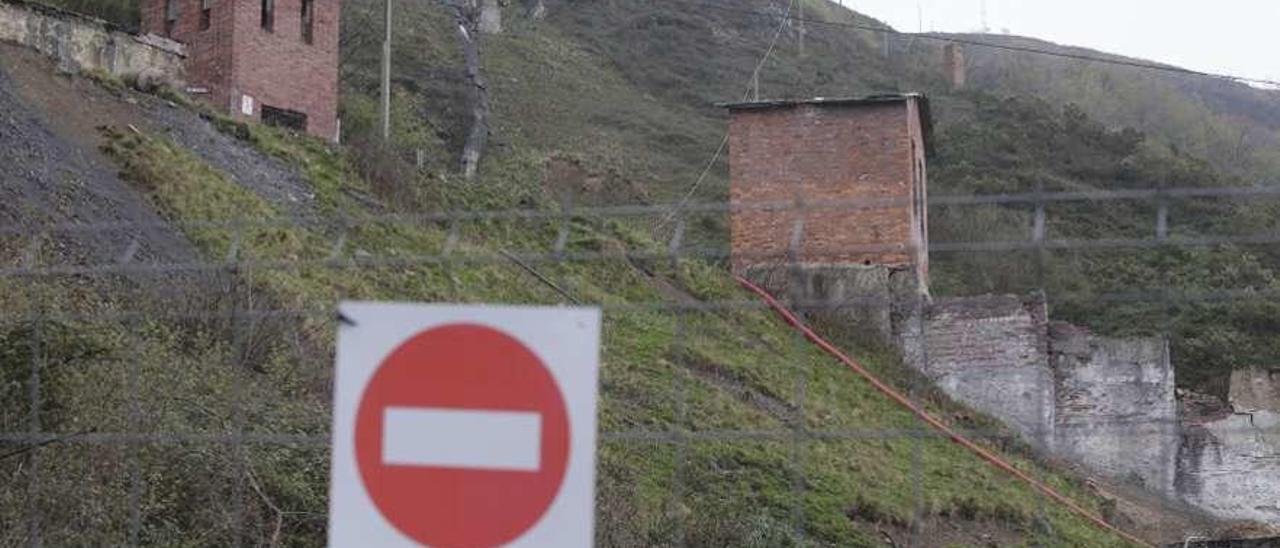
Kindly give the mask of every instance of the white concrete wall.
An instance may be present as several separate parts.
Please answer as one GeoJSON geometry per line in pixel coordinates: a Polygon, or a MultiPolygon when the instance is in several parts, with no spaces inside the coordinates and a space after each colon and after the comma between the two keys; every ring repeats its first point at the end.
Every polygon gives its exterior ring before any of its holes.
{"type": "Polygon", "coordinates": [[[1214,515],[1225,518],[1254,520],[1272,524],[1280,524],[1280,376],[1268,371],[1244,370],[1235,372],[1231,378],[1228,410],[1218,414],[1186,421],[1178,461],[1177,490],[1180,497],[1214,515]]]}
{"type": "Polygon", "coordinates": [[[1140,482],[1147,489],[1169,495],[1174,493],[1175,468],[1180,440],[1173,368],[1166,341],[1159,338],[1114,339],[1094,336],[1085,330],[1061,323],[1054,323],[1049,334],[1057,404],[1053,454],[1082,464],[1100,474],[1120,480],[1140,482]]]}
{"type": "Polygon", "coordinates": [[[1232,415],[1224,419],[1188,428],[1187,441],[1179,456],[1178,495],[1196,506],[1222,518],[1251,520],[1280,525],[1280,413],[1261,411],[1248,415],[1232,415]]]}
{"type": "Polygon", "coordinates": [[[971,298],[939,300],[927,308],[922,326],[910,331],[910,336],[924,341],[923,348],[907,361],[927,376],[948,395],[978,410],[1000,419],[1017,431],[1034,446],[1047,450],[1052,440],[1055,410],[1053,378],[1047,354],[1044,301],[1026,301],[1014,296],[985,296],[971,298]]]}
{"type": "Polygon", "coordinates": [[[891,280],[895,269],[881,265],[858,265],[836,266],[812,265],[781,265],[775,268],[757,267],[747,269],[743,275],[776,295],[783,296],[794,310],[838,322],[850,329],[888,340],[892,336],[891,319],[891,307],[893,303],[891,280]]]}

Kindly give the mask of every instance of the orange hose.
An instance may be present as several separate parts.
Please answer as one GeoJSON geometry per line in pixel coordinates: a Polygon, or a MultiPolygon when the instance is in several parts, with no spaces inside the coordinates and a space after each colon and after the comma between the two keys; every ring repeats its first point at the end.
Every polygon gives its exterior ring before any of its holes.
{"type": "Polygon", "coordinates": [[[766,291],[743,277],[734,275],[741,285],[759,296],[784,318],[786,322],[803,333],[804,337],[836,358],[869,382],[879,391],[949,438],[953,442],[966,448],[997,468],[1023,481],[1102,529],[1114,533],[1138,546],[1155,546],[1108,523],[1101,517],[1080,506],[1074,501],[1045,484],[1024,473],[997,455],[961,435],[911,402],[908,398],[877,378],[862,366],[809,328],[779,301],[766,291]]]}

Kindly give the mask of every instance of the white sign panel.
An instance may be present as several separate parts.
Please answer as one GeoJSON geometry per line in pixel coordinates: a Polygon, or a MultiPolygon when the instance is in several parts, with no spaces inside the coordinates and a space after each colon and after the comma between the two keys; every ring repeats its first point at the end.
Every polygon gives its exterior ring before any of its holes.
{"type": "Polygon", "coordinates": [[[589,547],[593,540],[594,477],[600,314],[598,309],[344,303],[337,347],[329,539],[332,547],[466,546],[589,547]]]}

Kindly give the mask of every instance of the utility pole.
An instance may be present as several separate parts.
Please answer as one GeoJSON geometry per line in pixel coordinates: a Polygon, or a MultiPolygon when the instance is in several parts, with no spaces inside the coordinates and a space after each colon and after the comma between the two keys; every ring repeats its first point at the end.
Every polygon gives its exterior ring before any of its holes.
{"type": "Polygon", "coordinates": [[[385,0],[385,34],[383,48],[382,71],[382,102],[381,106],[382,126],[382,135],[384,142],[390,142],[390,118],[391,88],[390,84],[391,74],[392,34],[392,0],[385,0]]]}

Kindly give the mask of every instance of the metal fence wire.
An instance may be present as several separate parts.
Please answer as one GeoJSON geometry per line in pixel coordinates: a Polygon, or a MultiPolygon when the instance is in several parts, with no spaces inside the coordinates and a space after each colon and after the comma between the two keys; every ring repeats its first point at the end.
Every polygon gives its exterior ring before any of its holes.
{"type": "MultiPolygon", "coordinates": [[[[604,311],[595,528],[601,546],[860,545],[932,546],[958,544],[1125,545],[1126,540],[1089,522],[1011,474],[989,464],[849,371],[732,279],[724,227],[729,216],[748,209],[850,211],[904,204],[865,202],[746,204],[715,202],[575,208],[242,218],[205,222],[62,224],[0,227],[0,538],[2,546],[311,546],[325,543],[336,302],[342,299],[598,306],[604,311]],[[194,244],[190,252],[168,253],[156,243],[175,234],[194,244]]],[[[1029,274],[1012,286],[1021,299],[1033,293],[1049,305],[1049,316],[1081,321],[1099,310],[1122,310],[1148,328],[1141,334],[1177,340],[1180,314],[1191,308],[1277,302],[1276,286],[1181,286],[1176,279],[1118,280],[1107,289],[1078,288],[1045,274],[1063,256],[1123,260],[1196,249],[1247,248],[1273,254],[1280,233],[1183,235],[1169,209],[1196,200],[1253,201],[1275,199],[1276,189],[1259,187],[1131,190],[930,197],[932,209],[1002,208],[1028,220],[1026,234],[984,241],[933,241],[929,247],[936,281],[972,266],[964,260],[1029,274]],[[1052,232],[1054,209],[1063,206],[1104,207],[1121,202],[1151,209],[1147,231],[1122,238],[1075,237],[1052,232]]],[[[842,300],[807,300],[795,293],[777,292],[789,310],[917,406],[1026,474],[1123,530],[1151,532],[1124,512],[1134,503],[1203,534],[1212,522],[1173,496],[1139,495],[1142,478],[1108,478],[1039,451],[1012,429],[949,399],[931,381],[929,307],[957,295],[937,286],[914,318],[925,353],[921,372],[906,366],[894,346],[849,319],[886,303],[876,294],[850,294],[842,300]]],[[[1104,428],[1105,424],[1059,424],[1058,439],[1086,436],[1096,445],[1123,448],[1187,424],[1184,414],[1104,428]]],[[[804,267],[793,252],[751,259],[761,266],[752,279],[783,278],[804,267]]],[[[1269,426],[1244,422],[1223,423],[1243,436],[1268,435],[1269,426]]],[[[1168,462],[1184,460],[1192,436],[1182,436],[1183,449],[1168,462]]]]}

